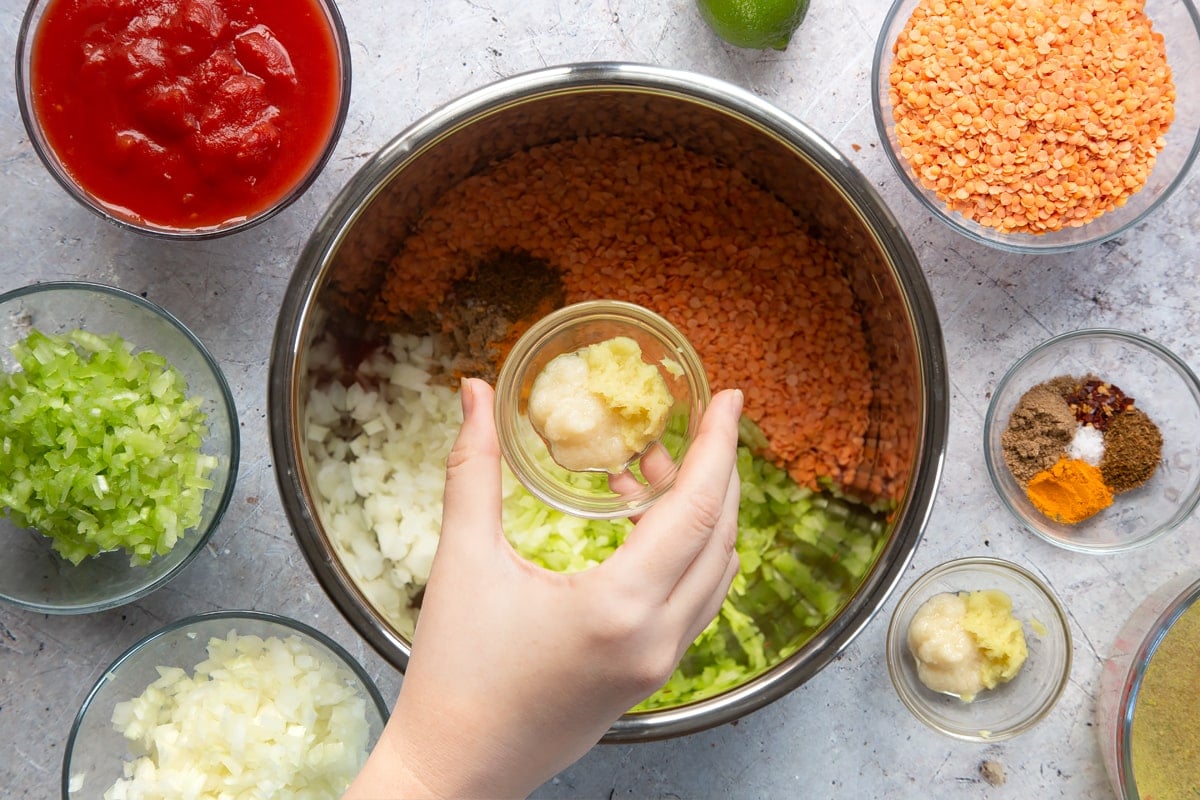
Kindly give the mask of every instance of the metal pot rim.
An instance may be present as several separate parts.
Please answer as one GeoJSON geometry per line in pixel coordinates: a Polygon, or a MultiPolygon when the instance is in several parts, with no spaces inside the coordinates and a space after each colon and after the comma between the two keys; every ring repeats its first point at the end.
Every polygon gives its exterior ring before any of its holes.
{"type": "Polygon", "coordinates": [[[929,517],[942,468],[948,427],[948,383],[942,334],[933,300],[918,261],[898,224],[868,182],[847,159],[807,125],[739,87],[714,78],[670,68],[629,63],[597,62],[550,67],[506,78],[466,94],[423,117],[386,144],[360,168],[326,211],[301,253],[283,299],[272,346],[268,388],[269,430],[283,505],[302,550],[319,582],[347,619],[386,660],[404,669],[410,646],[367,610],[369,605],[329,549],[305,493],[299,464],[298,365],[305,326],[327,266],[361,213],[396,172],[423,151],[463,127],[510,106],[564,93],[623,90],[670,96],[718,110],[781,141],[830,179],[859,213],[885,253],[903,290],[917,355],[917,370],[922,387],[921,427],[911,483],[898,511],[890,540],[848,605],[800,650],[735,690],[679,707],[625,715],[613,725],[602,740],[607,743],[650,741],[698,732],[740,718],[776,700],[804,683],[844,650],[886,601],[911,559],[929,517]]]}

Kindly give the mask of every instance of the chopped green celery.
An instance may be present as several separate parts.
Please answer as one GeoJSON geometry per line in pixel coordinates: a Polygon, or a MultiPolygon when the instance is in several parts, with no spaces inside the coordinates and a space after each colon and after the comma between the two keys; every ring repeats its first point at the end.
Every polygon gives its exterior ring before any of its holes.
{"type": "MultiPolygon", "coordinates": [[[[796,484],[784,470],[753,454],[750,444],[758,444],[762,433],[744,419],[737,459],[742,494],[737,548],[741,567],[717,618],[697,638],[666,685],[634,710],[648,710],[702,699],[732,688],[798,650],[845,605],[876,558],[886,538],[882,516],[840,498],[831,491],[816,492],[796,484]]],[[[627,520],[587,521],[567,516],[542,504],[512,480],[504,501],[504,526],[516,550],[537,564],[558,571],[579,571],[600,563],[618,547],[631,527],[627,520]]],[[[604,475],[574,474],[572,481],[605,481],[604,475]]]]}
{"type": "Polygon", "coordinates": [[[53,548],[73,564],[104,551],[124,550],[136,565],[168,552],[188,529],[198,526],[216,457],[199,453],[207,428],[200,398],[188,398],[185,378],[164,357],[149,351],[134,352],[121,337],[76,330],[64,335],[48,335],[34,329],[11,349],[21,369],[0,375],[0,506],[16,525],[37,529],[51,539],[53,548]]]}

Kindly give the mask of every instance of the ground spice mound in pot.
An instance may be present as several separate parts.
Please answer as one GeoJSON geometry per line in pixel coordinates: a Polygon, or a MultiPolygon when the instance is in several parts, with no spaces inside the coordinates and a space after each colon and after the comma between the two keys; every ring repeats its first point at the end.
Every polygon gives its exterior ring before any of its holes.
{"type": "MultiPolygon", "coordinates": [[[[632,301],[658,312],[682,330],[699,352],[714,390],[739,386],[746,392],[745,414],[759,426],[770,444],[769,455],[802,485],[814,488],[825,478],[843,487],[864,460],[864,439],[874,387],[861,318],[840,264],[822,243],[811,236],[790,208],[736,170],[677,146],[617,137],[596,137],[561,142],[517,153],[468,178],[441,196],[416,226],[393,261],[372,316],[385,325],[398,318],[437,312],[454,285],[488,252],[521,250],[560,269],[567,303],[599,298],[632,301]]],[[[905,464],[884,464],[879,471],[898,478],[882,488],[883,499],[897,499],[907,474],[905,464]]],[[[881,450],[879,460],[903,457],[881,450]]]]}
{"type": "Polygon", "coordinates": [[[452,284],[447,298],[439,307],[436,315],[440,329],[455,342],[454,372],[460,375],[481,377],[494,385],[500,364],[520,335],[535,321],[564,304],[565,291],[559,271],[544,261],[521,251],[498,251],[473,264],[467,273],[452,284]]]}
{"type": "Polygon", "coordinates": [[[1073,0],[984,0],[980,2],[921,0],[895,43],[888,88],[900,153],[923,185],[955,211],[980,224],[1007,232],[1039,234],[1085,223],[1121,205],[1147,181],[1174,115],[1175,89],[1162,35],[1154,31],[1141,0],[1112,0],[1100,4],[1073,0]]]}
{"type": "Polygon", "coordinates": [[[1116,493],[1129,491],[1142,485],[1155,473],[1162,455],[1163,437],[1158,427],[1140,408],[1132,407],[1115,417],[1105,432],[1105,453],[1099,465],[1105,481],[1116,493]]]}

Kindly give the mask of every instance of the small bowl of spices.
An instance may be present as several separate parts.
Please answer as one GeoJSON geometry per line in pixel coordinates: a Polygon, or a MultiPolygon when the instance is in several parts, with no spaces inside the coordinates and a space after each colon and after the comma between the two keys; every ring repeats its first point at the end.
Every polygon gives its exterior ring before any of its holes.
{"type": "Polygon", "coordinates": [[[947,736],[970,741],[996,741],[1011,738],[1033,727],[1052,710],[1068,681],[1071,667],[1071,639],[1065,611],[1048,586],[1028,569],[1004,560],[970,556],[938,565],[917,579],[899,600],[887,632],[886,653],[889,673],[900,700],[919,720],[947,736]]]}
{"type": "Polygon", "coordinates": [[[497,380],[495,412],[501,450],[514,474],[529,491],[553,507],[579,517],[602,520],[641,514],[670,488],[711,398],[706,372],[694,348],[675,326],[649,309],[623,301],[596,300],[569,305],[537,321],[517,340],[501,367],[497,380]]]}
{"type": "Polygon", "coordinates": [[[1055,252],[1093,245],[1126,232],[1158,207],[1183,181],[1200,145],[1200,93],[1193,92],[1186,78],[1200,67],[1200,36],[1197,11],[1190,0],[1115,0],[1100,8],[1051,0],[973,4],[928,0],[894,0],[878,39],[873,65],[873,106],[876,125],[888,156],[904,184],[939,219],[974,241],[1015,252],[1055,252]]]}
{"type": "Polygon", "coordinates": [[[1143,545],[1181,523],[1200,501],[1200,383],[1187,365],[1167,349],[1143,336],[1118,330],[1094,329],[1069,332],[1046,341],[1016,362],[995,388],[983,426],[987,472],[1005,505],[1027,528],[1053,544],[1081,552],[1115,552],[1143,545]]]}

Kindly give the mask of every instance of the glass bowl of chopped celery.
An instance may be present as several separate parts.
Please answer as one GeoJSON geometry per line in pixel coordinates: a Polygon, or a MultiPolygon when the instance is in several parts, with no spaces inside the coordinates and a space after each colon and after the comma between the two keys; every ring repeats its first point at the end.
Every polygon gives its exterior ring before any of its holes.
{"type": "Polygon", "coordinates": [[[968,741],[1002,741],[1029,730],[1049,714],[1069,681],[1072,657],[1071,635],[1065,610],[1046,583],[1023,566],[999,559],[972,556],[944,563],[923,574],[904,592],[893,613],[885,641],[888,670],[900,701],[922,722],[945,735],[968,741]]]}
{"type": "Polygon", "coordinates": [[[877,39],[872,72],[872,101],[876,127],[885,152],[902,183],[936,219],[971,240],[1010,252],[1053,253],[1088,247],[1126,234],[1153,212],[1183,183],[1200,148],[1200,96],[1189,79],[1200,66],[1200,17],[1192,0],[1149,0],[1124,4],[1113,20],[1080,4],[1071,14],[1047,13],[1048,3],[996,3],[981,7],[938,0],[894,0],[877,39]]]}
{"type": "Polygon", "coordinates": [[[1017,360],[997,384],[985,416],[983,438],[986,468],[1002,503],[1025,528],[1054,545],[1079,552],[1112,553],[1146,545],[1181,524],[1200,502],[1200,382],[1186,363],[1162,345],[1136,333],[1110,329],[1080,329],[1048,339],[1017,360]]]}
{"type": "Polygon", "coordinates": [[[62,797],[223,796],[258,796],[270,786],[269,796],[337,799],[358,772],[385,725],[389,709],[367,672],[344,648],[323,633],[295,620],[257,611],[217,611],[180,619],[150,634],[113,661],[84,700],[71,729],[63,761],[62,797]]]}
{"type": "Polygon", "coordinates": [[[179,320],[150,301],[114,287],[83,282],[55,282],[29,286],[0,295],[0,437],[5,453],[0,462],[0,526],[7,554],[0,562],[0,597],[25,609],[54,614],[88,613],[115,607],[146,595],[178,574],[208,541],[231,499],[239,456],[239,433],[234,402],[219,366],[201,342],[179,320]]]}

